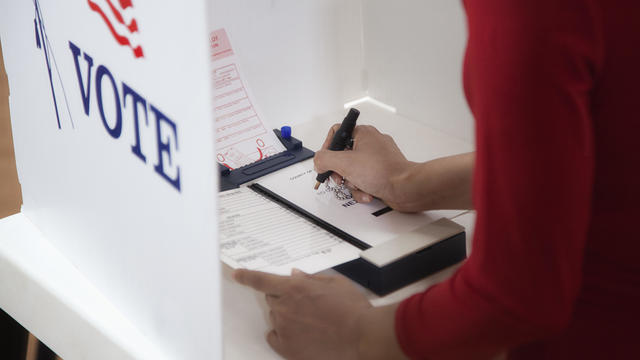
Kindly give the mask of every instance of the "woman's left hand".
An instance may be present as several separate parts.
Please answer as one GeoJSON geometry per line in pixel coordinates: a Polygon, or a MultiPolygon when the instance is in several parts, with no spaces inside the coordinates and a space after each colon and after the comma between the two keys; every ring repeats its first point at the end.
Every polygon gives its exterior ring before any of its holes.
{"type": "Polygon", "coordinates": [[[267,340],[270,346],[283,357],[289,359],[358,359],[358,349],[361,330],[361,316],[372,307],[368,300],[349,280],[342,276],[310,275],[297,270],[293,271],[291,276],[281,276],[260,272],[240,269],[234,272],[233,276],[236,281],[264,293],[270,310],[270,318],[273,329],[267,335],[267,340]]]}

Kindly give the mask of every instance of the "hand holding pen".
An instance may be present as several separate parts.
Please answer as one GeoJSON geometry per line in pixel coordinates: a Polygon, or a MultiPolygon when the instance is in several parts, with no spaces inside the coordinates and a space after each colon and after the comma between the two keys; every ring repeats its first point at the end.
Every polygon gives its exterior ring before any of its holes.
{"type": "MultiPolygon", "coordinates": [[[[334,133],[328,149],[332,151],[342,151],[351,146],[353,141],[352,136],[354,128],[355,128],[357,119],[360,113],[357,109],[351,108],[338,129],[334,133]]],[[[316,183],[314,187],[315,191],[319,188],[320,184],[327,180],[331,176],[332,172],[331,170],[318,174],[316,178],[316,183]]],[[[331,131],[329,135],[331,137],[331,131]]]]}
{"type": "Polygon", "coordinates": [[[345,178],[345,186],[350,189],[354,199],[361,203],[368,203],[376,197],[393,207],[398,201],[402,201],[402,186],[398,182],[415,163],[408,161],[401,152],[392,138],[388,135],[380,133],[375,127],[367,125],[358,125],[352,132],[353,141],[351,151],[334,151],[329,148],[342,124],[336,124],[331,128],[321,149],[316,152],[314,159],[315,170],[322,174],[323,178],[318,177],[317,181],[329,178],[324,175],[331,170],[338,176],[345,178]]]}

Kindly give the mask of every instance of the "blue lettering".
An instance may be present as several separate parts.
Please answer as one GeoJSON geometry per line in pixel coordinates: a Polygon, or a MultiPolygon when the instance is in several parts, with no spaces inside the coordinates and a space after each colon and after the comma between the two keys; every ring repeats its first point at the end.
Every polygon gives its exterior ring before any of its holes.
{"type": "Polygon", "coordinates": [[[174,139],[176,152],[178,149],[177,132],[177,128],[175,123],[152,105],[150,105],[150,110],[154,113],[156,120],[156,135],[158,154],[158,163],[154,166],[155,171],[172,185],[180,192],[180,168],[176,164],[176,174],[173,178],[168,175],[165,170],[164,154],[166,153],[169,166],[172,164],[171,151],[171,136],[174,139]],[[169,126],[173,134],[168,134],[166,142],[163,140],[162,135],[163,135],[162,128],[163,123],[169,126]]]}
{"type": "Polygon", "coordinates": [[[86,53],[84,53],[84,58],[87,64],[87,84],[86,89],[83,84],[79,62],[80,49],[76,45],[69,41],[69,46],[73,54],[77,76],[79,84],[84,107],[85,113],[88,117],[90,109],[90,97],[91,75],[91,69],[93,65],[93,59],[86,53]]]}
{"type": "MultiPolygon", "coordinates": [[[[181,192],[180,166],[173,161],[178,148],[177,124],[151,104],[141,95],[122,81],[122,99],[120,96],[116,81],[109,69],[103,65],[99,65],[95,72],[95,91],[98,108],[103,125],[112,138],[117,139],[122,135],[123,109],[126,109],[127,98],[131,98],[134,134],[134,144],[130,147],[133,154],[146,163],[146,157],[142,151],[140,121],[140,108],[144,115],[144,123],[149,126],[148,108],[156,118],[156,139],[158,160],[154,167],[155,172],[176,189],[181,192]],[[109,79],[114,95],[115,117],[115,123],[110,127],[104,111],[102,88],[102,83],[105,76],[109,79]]],[[[73,56],[82,99],[86,116],[90,116],[90,95],[93,61],[92,57],[84,52],[84,58],[87,65],[86,85],[83,81],[79,58],[82,50],[70,41],[69,46],[73,56]]]]}
{"type": "Polygon", "coordinates": [[[135,144],[131,146],[132,152],[144,162],[146,163],[146,158],[141,149],[140,140],[139,119],[138,106],[141,105],[144,112],[145,122],[147,126],[148,124],[147,103],[145,99],[123,82],[122,84],[123,98],[123,107],[127,108],[126,107],[126,102],[127,96],[130,96],[132,100],[133,112],[133,117],[135,140],[135,144]]]}
{"type": "Polygon", "coordinates": [[[119,93],[114,79],[110,71],[105,66],[101,65],[96,69],[96,92],[98,103],[99,112],[104,126],[107,131],[112,137],[116,139],[120,137],[122,128],[122,113],[119,93]],[[116,114],[116,120],[113,128],[110,127],[106,119],[104,112],[102,96],[102,80],[105,75],[109,78],[113,89],[116,114]]]}

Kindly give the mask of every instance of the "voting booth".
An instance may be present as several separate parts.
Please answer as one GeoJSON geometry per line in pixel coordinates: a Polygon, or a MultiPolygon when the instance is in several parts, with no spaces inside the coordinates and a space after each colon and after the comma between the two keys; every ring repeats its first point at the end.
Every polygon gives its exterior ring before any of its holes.
{"type": "MultiPolygon", "coordinates": [[[[219,266],[216,239],[215,183],[212,132],[211,86],[206,77],[209,71],[208,16],[210,4],[206,1],[175,2],[169,1],[114,1],[60,2],[35,0],[2,3],[0,10],[1,39],[10,88],[10,106],[17,165],[23,196],[22,214],[45,238],[77,268],[137,331],[141,347],[132,349],[128,357],[155,357],[153,350],[139,352],[146,340],[158,354],[168,358],[219,358],[222,354],[220,326],[219,266]]],[[[109,358],[109,354],[78,353],[72,346],[83,346],[72,339],[57,342],[54,333],[33,331],[63,357],[109,358]]],[[[20,304],[10,307],[2,306],[8,313],[20,312],[20,304]]],[[[121,331],[113,334],[116,344],[126,333],[121,331]]],[[[64,332],[65,322],[60,322],[57,331],[64,332]]]]}
{"type": "MultiPolygon", "coordinates": [[[[264,203],[248,191],[225,194],[221,202],[219,238],[222,260],[231,266],[285,274],[294,266],[310,273],[332,267],[379,295],[385,295],[406,284],[465,259],[465,230],[438,217],[453,217],[457,213],[399,214],[378,201],[371,204],[359,204],[347,198],[332,200],[331,190],[323,188],[314,195],[311,189],[314,176],[312,163],[296,164],[305,155],[281,146],[266,160],[261,155],[273,148],[261,144],[287,145],[281,138],[264,139],[270,131],[265,122],[281,125],[295,125],[330,117],[339,123],[350,106],[373,105],[359,123],[368,124],[371,117],[391,113],[425,122],[443,132],[465,139],[471,138],[470,119],[461,90],[461,62],[465,39],[461,8],[445,2],[422,3],[409,0],[391,4],[381,1],[338,1],[254,2],[213,1],[213,24],[221,27],[211,39],[218,49],[212,59],[213,65],[217,147],[217,159],[221,166],[221,187],[225,190],[242,183],[296,216],[279,215],[279,207],[264,203]],[[314,229],[297,223],[298,216],[353,246],[346,248],[332,236],[316,234],[313,241],[288,234],[314,234],[314,229]],[[446,37],[442,36],[442,24],[453,17],[460,21],[446,37]],[[240,79],[236,85],[224,81],[225,69],[234,68],[227,76],[240,79]],[[249,208],[258,209],[246,216],[235,208],[249,208]],[[265,137],[249,136],[260,127],[265,137]],[[261,218],[277,219],[276,223],[262,224],[261,218]]],[[[420,162],[429,158],[411,158],[420,162]]]]}
{"type": "MultiPolygon", "coordinates": [[[[0,221],[0,278],[4,284],[14,284],[17,290],[1,291],[0,306],[64,358],[115,358],[192,359],[224,357],[222,318],[232,316],[221,308],[220,251],[217,218],[220,166],[235,168],[229,161],[255,155],[224,150],[217,120],[222,112],[223,96],[242,93],[266,130],[290,125],[296,138],[297,125],[329,119],[339,123],[349,107],[367,106],[367,117],[397,116],[419,122],[460,143],[470,143],[473,136],[470,117],[462,93],[461,73],[465,36],[462,6],[448,1],[316,0],[217,0],[169,1],[93,0],[71,3],[38,0],[23,2],[5,2],[0,5],[0,37],[10,89],[10,106],[17,165],[23,196],[22,213],[0,221]],[[40,320],[47,316],[72,321],[67,332],[62,324],[40,320]],[[219,90],[240,78],[242,86],[222,94],[219,90]],[[16,294],[34,296],[26,306],[16,294]],[[53,300],[41,305],[37,294],[53,300]],[[23,287],[14,279],[28,279],[23,287]]],[[[273,150],[257,141],[256,153],[262,160],[288,149],[273,150]]],[[[451,153],[447,150],[410,158],[419,161],[451,153]]],[[[402,150],[425,146],[418,141],[400,143],[402,150]]],[[[317,142],[300,137],[303,145],[317,151],[317,142]]],[[[281,183],[272,174],[262,184],[281,183]]],[[[442,216],[421,215],[434,221],[442,216]]]]}

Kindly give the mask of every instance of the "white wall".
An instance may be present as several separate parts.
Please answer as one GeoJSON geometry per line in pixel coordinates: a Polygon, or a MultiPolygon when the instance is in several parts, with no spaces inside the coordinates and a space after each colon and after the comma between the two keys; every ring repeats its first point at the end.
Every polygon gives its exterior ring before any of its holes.
{"type": "Polygon", "coordinates": [[[270,123],[274,126],[304,122],[338,110],[343,103],[368,95],[397,108],[399,114],[468,141],[473,141],[473,122],[462,91],[462,63],[466,39],[466,20],[460,0],[212,0],[212,30],[222,27],[226,28],[258,103],[270,123]]]}
{"type": "Polygon", "coordinates": [[[462,6],[462,1],[456,0],[363,0],[363,15],[365,66],[367,73],[367,88],[370,96],[396,107],[399,114],[423,123],[442,131],[468,141],[473,140],[473,121],[464,97],[462,86],[462,65],[466,39],[466,20],[462,6]]]}
{"type": "Polygon", "coordinates": [[[212,0],[212,30],[222,27],[226,29],[244,72],[258,102],[258,106],[264,113],[267,120],[274,126],[304,122],[325,114],[341,109],[346,100],[365,96],[362,78],[363,61],[362,54],[360,0],[212,0]]]}

